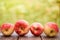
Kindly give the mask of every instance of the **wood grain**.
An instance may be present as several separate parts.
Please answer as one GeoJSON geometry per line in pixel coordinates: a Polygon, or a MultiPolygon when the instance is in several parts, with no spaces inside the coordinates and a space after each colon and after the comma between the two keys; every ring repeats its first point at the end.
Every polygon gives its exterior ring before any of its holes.
{"type": "Polygon", "coordinates": [[[19,37],[19,40],[41,40],[41,37],[40,36],[36,37],[34,36],[29,32],[28,34],[23,37],[19,37]]]}

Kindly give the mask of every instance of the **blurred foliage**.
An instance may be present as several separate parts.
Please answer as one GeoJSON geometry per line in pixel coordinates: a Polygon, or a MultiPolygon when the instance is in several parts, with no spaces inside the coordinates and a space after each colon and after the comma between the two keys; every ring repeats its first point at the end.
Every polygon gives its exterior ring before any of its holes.
{"type": "Polygon", "coordinates": [[[30,24],[34,22],[39,22],[43,24],[43,25],[47,22],[56,22],[60,27],[60,19],[59,10],[59,6],[57,4],[56,0],[0,0],[0,25],[5,22],[15,23],[16,21],[22,19],[27,20],[30,24]]]}

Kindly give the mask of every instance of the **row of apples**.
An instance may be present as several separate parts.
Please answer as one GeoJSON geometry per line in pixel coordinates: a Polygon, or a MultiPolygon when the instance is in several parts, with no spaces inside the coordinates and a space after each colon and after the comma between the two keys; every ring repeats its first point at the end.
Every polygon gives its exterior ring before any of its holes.
{"type": "Polygon", "coordinates": [[[58,34],[59,30],[58,25],[56,23],[52,22],[47,22],[44,26],[40,23],[39,22],[35,22],[30,25],[29,24],[26,20],[22,19],[20,20],[18,20],[15,24],[9,23],[3,23],[1,26],[1,31],[4,36],[11,36],[11,35],[15,30],[16,34],[18,34],[20,36],[25,36],[29,31],[29,29],[31,33],[35,36],[40,36],[43,32],[47,35],[46,36],[50,37],[54,37],[58,34]]]}

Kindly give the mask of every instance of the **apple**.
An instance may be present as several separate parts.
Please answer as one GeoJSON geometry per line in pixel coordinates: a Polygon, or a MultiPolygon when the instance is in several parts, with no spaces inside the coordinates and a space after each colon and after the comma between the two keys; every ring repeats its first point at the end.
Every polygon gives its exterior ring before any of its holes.
{"type": "Polygon", "coordinates": [[[42,26],[43,25],[37,22],[35,22],[31,24],[33,25],[30,26],[30,30],[33,35],[35,36],[39,36],[43,33],[44,29],[44,27],[42,26]]]}
{"type": "Polygon", "coordinates": [[[5,23],[1,25],[1,31],[4,36],[11,36],[11,35],[14,31],[14,25],[10,23],[5,23]]]}
{"type": "Polygon", "coordinates": [[[15,24],[15,31],[19,36],[23,36],[29,32],[30,26],[29,28],[29,23],[25,20],[18,20],[15,24]]]}
{"type": "Polygon", "coordinates": [[[55,37],[59,31],[58,25],[56,23],[52,22],[48,22],[47,24],[46,22],[44,29],[44,33],[49,37],[55,37]]]}

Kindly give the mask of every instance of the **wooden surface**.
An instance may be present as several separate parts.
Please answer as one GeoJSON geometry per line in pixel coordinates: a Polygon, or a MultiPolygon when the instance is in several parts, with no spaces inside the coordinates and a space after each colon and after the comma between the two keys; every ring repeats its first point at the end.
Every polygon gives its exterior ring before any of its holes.
{"type": "Polygon", "coordinates": [[[57,36],[53,38],[49,38],[43,33],[41,36],[37,37],[33,36],[30,32],[26,35],[22,37],[18,36],[15,32],[11,35],[13,36],[8,37],[4,37],[1,32],[0,35],[0,40],[60,40],[60,30],[57,36]]]}

